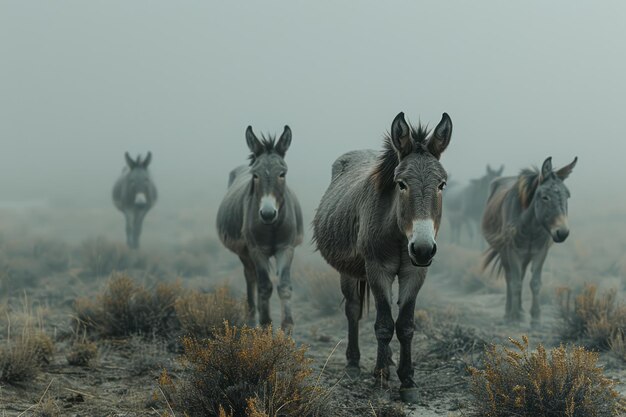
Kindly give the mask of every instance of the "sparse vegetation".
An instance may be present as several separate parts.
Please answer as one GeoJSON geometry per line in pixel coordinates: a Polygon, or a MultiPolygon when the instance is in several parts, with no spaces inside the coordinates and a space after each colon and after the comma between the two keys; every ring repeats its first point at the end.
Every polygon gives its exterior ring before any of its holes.
{"type": "Polygon", "coordinates": [[[82,366],[84,367],[91,366],[97,357],[98,353],[97,345],[93,342],[83,339],[84,340],[75,341],[66,355],[67,363],[74,366],[82,366]]]}
{"type": "Polygon", "coordinates": [[[209,293],[191,292],[187,292],[175,301],[175,311],[184,335],[192,335],[199,339],[213,336],[216,330],[220,330],[223,326],[224,320],[235,326],[239,326],[243,324],[246,316],[245,304],[240,300],[233,298],[228,287],[222,286],[209,293]]]}
{"type": "Polygon", "coordinates": [[[614,388],[615,382],[605,377],[602,368],[597,366],[598,354],[579,347],[556,347],[549,352],[540,344],[535,351],[530,351],[527,339],[524,335],[522,342],[510,338],[513,349],[499,347],[492,345],[486,350],[485,370],[471,369],[472,380],[471,390],[473,397],[472,407],[475,416],[498,417],[512,416],[527,417],[541,416],[550,417],[601,417],[616,416],[619,412],[624,411],[623,402],[614,388]]]}
{"type": "Polygon", "coordinates": [[[175,309],[175,302],[181,292],[180,284],[158,284],[152,291],[141,285],[136,284],[129,276],[122,273],[114,273],[103,293],[98,296],[95,302],[85,299],[77,299],[74,306],[77,330],[97,331],[101,336],[114,337],[123,337],[138,334],[150,336],[171,336],[178,328],[178,324],[175,309]]]}
{"type": "Polygon", "coordinates": [[[245,417],[310,416],[319,415],[324,392],[316,385],[310,385],[309,378],[311,374],[310,360],[305,357],[306,347],[298,348],[293,340],[281,331],[274,334],[271,328],[262,329],[238,328],[225,325],[223,332],[216,333],[213,339],[198,340],[186,336],[183,341],[184,348],[183,363],[186,371],[179,380],[173,380],[165,370],[161,376],[160,385],[172,407],[190,416],[222,416],[245,417]]]}
{"type": "Polygon", "coordinates": [[[116,242],[111,242],[101,236],[97,238],[88,240],[83,243],[80,249],[80,257],[81,263],[86,272],[93,276],[103,276],[108,275],[116,271],[122,271],[135,268],[140,269],[146,268],[147,264],[147,259],[138,251],[129,249],[125,244],[116,242]]]}
{"type": "Polygon", "coordinates": [[[26,382],[34,378],[39,372],[42,365],[49,363],[54,349],[54,345],[51,339],[42,332],[29,325],[25,327],[15,340],[10,337],[0,345],[0,381],[9,384],[18,384],[26,382]]]}
{"type": "Polygon", "coordinates": [[[612,339],[616,344],[616,339],[626,331],[626,307],[620,304],[615,290],[610,290],[598,295],[597,287],[593,285],[586,285],[580,294],[573,297],[571,291],[566,288],[559,289],[557,293],[563,325],[561,329],[562,337],[566,340],[574,340],[582,343],[589,348],[603,350],[607,350],[611,347],[612,339]]]}

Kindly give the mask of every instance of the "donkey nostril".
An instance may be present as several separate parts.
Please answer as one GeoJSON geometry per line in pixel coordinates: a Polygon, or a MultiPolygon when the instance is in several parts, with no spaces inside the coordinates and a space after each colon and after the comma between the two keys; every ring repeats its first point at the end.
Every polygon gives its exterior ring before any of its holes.
{"type": "Polygon", "coordinates": [[[437,251],[437,247],[436,243],[434,244],[433,245],[431,254],[431,258],[434,257],[437,251]]]}
{"type": "Polygon", "coordinates": [[[277,211],[274,209],[261,209],[260,211],[260,215],[262,219],[266,221],[270,221],[274,219],[277,215],[277,211]]]}
{"type": "Polygon", "coordinates": [[[416,254],[416,252],[415,247],[413,242],[411,242],[409,248],[410,251],[413,256],[417,255],[416,254]]]}

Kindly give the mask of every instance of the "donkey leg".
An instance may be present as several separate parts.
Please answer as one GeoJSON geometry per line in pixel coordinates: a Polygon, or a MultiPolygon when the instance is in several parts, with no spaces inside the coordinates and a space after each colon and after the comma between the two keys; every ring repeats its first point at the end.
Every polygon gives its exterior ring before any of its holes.
{"type": "Polygon", "coordinates": [[[246,281],[247,291],[247,323],[250,328],[256,326],[256,307],[255,303],[256,291],[256,282],[257,278],[256,274],[255,265],[249,257],[244,255],[239,257],[244,267],[244,273],[246,281]]]}
{"type": "Polygon", "coordinates": [[[530,283],[532,295],[531,318],[531,325],[535,326],[540,323],[540,300],[539,300],[542,283],[541,277],[543,265],[547,254],[547,249],[539,255],[533,261],[531,268],[532,277],[530,283]]]}
{"type": "Polygon", "coordinates": [[[346,357],[347,361],[346,372],[351,378],[357,378],[360,374],[360,360],[359,337],[359,321],[362,315],[362,306],[359,288],[359,279],[342,274],[340,279],[341,283],[341,290],[345,300],[345,314],[348,321],[348,345],[346,351],[346,357]]]}
{"type": "Polygon", "coordinates": [[[139,241],[142,230],[143,221],[147,211],[141,210],[137,212],[136,212],[134,217],[133,238],[134,244],[133,248],[139,248],[139,241]]]}
{"type": "Polygon", "coordinates": [[[133,216],[134,218],[132,211],[126,211],[124,212],[126,223],[126,229],[125,227],[126,234],[126,238],[127,246],[130,248],[134,247],[133,246],[133,222],[134,224],[133,216]]]}
{"type": "Polygon", "coordinates": [[[391,289],[393,276],[379,267],[368,265],[367,270],[367,280],[375,300],[377,312],[375,324],[375,332],[378,343],[376,366],[375,367],[375,376],[384,384],[389,378],[389,345],[394,333],[394,322],[391,310],[391,289]]]}
{"type": "Polygon", "coordinates": [[[257,306],[259,313],[259,323],[263,326],[271,325],[270,306],[270,298],[273,291],[273,285],[269,275],[269,259],[263,255],[256,256],[254,261],[256,273],[257,285],[257,306]]]}
{"type": "Polygon", "coordinates": [[[506,253],[501,259],[502,265],[504,269],[507,283],[507,299],[505,319],[511,322],[515,322],[520,321],[522,312],[521,307],[521,286],[522,282],[521,269],[521,265],[516,256],[510,253],[506,253]]]}
{"type": "Polygon", "coordinates": [[[294,247],[288,247],[276,253],[276,258],[277,270],[279,278],[279,283],[277,288],[282,308],[282,315],[281,328],[286,331],[290,331],[294,324],[292,316],[290,300],[292,295],[292,286],[290,274],[290,270],[294,254],[294,247]]]}
{"type": "Polygon", "coordinates": [[[401,271],[398,278],[399,282],[399,290],[398,301],[399,311],[395,326],[398,339],[400,343],[400,357],[397,372],[399,378],[401,382],[400,394],[402,401],[407,402],[414,403],[419,400],[419,393],[416,384],[413,379],[414,375],[414,370],[411,352],[414,329],[414,313],[416,301],[416,297],[424,281],[426,274],[426,269],[420,268],[416,278],[414,267],[410,270],[405,270],[401,271]]]}

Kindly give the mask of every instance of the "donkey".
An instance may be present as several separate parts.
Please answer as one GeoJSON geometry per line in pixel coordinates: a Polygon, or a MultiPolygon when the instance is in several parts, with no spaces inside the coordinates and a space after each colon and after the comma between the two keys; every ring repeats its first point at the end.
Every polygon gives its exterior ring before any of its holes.
{"type": "Polygon", "coordinates": [[[139,239],[141,234],[143,221],[146,214],[153,207],[157,200],[157,190],[149,174],[148,167],[151,163],[152,155],[150,151],[142,161],[140,154],[134,161],[126,151],[125,156],[126,166],[123,171],[121,176],[116,182],[114,186],[112,195],[114,204],[118,210],[124,213],[126,221],[126,234],[128,247],[135,249],[139,247],[139,239]]]}
{"type": "Polygon", "coordinates": [[[482,231],[490,247],[486,251],[483,267],[487,268],[492,262],[499,272],[504,269],[507,287],[505,317],[507,321],[517,322],[522,319],[522,309],[521,300],[522,282],[528,265],[532,263],[531,269],[532,277],[530,283],[532,293],[531,324],[536,325],[540,323],[540,310],[539,297],[542,268],[552,242],[560,243],[566,240],[569,234],[569,229],[567,220],[569,191],[563,182],[571,173],[577,162],[577,156],[570,164],[553,172],[551,156],[543,162],[541,170],[533,169],[525,169],[516,177],[501,177],[492,182],[488,201],[482,221],[482,231]]]}
{"type": "Polygon", "coordinates": [[[321,254],[328,263],[340,273],[341,290],[345,298],[345,313],[348,321],[347,374],[356,378],[360,373],[360,354],[358,342],[358,323],[362,315],[365,294],[371,289],[377,310],[375,329],[378,345],[375,375],[383,381],[388,381],[391,356],[389,345],[395,330],[401,346],[397,373],[401,382],[400,394],[403,401],[414,402],[418,399],[418,389],[413,379],[414,371],[411,355],[416,297],[425,279],[427,270],[437,250],[436,237],[442,215],[442,191],[446,185],[447,175],[439,160],[449,143],[452,131],[452,121],[446,113],[431,134],[424,126],[411,127],[405,120],[404,113],[399,113],[392,122],[391,131],[384,139],[384,151],[380,154],[372,150],[351,151],[339,157],[333,164],[331,182],[320,203],[313,221],[314,239],[321,254]],[[399,284],[399,312],[395,324],[391,310],[391,286],[397,275],[399,284]]]}
{"type": "Polygon", "coordinates": [[[296,196],[286,184],[287,165],[284,158],[292,139],[292,131],[287,125],[277,142],[274,137],[263,137],[260,141],[254,134],[250,125],[245,134],[248,147],[251,153],[249,166],[240,166],[230,173],[227,193],[220,205],[217,216],[217,228],[220,239],[227,248],[239,256],[244,268],[247,290],[248,324],[252,326],[256,325],[255,310],[255,295],[258,286],[258,307],[260,324],[264,326],[271,324],[269,301],[274,287],[270,278],[270,258],[274,257],[279,278],[278,291],[282,306],[282,329],[289,330],[293,327],[293,321],[290,303],[292,292],[290,269],[294,254],[294,248],[302,243],[303,235],[303,224],[301,208],[296,196]]]}
{"type": "Polygon", "coordinates": [[[459,244],[461,240],[462,229],[466,228],[469,238],[473,240],[476,233],[480,232],[480,226],[482,217],[488,197],[490,183],[496,178],[501,176],[504,169],[504,164],[498,169],[493,169],[487,164],[485,175],[479,178],[470,180],[470,183],[464,187],[454,187],[450,186],[444,196],[446,204],[446,216],[449,222],[451,238],[453,242],[459,244]]]}

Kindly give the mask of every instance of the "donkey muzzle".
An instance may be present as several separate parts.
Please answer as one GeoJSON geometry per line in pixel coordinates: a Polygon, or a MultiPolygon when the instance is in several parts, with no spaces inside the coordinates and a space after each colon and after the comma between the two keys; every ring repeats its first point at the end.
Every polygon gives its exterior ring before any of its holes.
{"type": "Polygon", "coordinates": [[[560,243],[566,240],[569,235],[570,231],[567,227],[561,227],[551,230],[551,233],[550,231],[553,241],[556,243],[560,243]]]}
{"type": "Polygon", "coordinates": [[[137,206],[145,206],[147,203],[147,197],[145,193],[141,192],[140,192],[135,195],[135,199],[134,204],[137,206]]]}
{"type": "Polygon", "coordinates": [[[276,220],[278,216],[277,202],[274,196],[270,195],[265,195],[267,196],[262,197],[260,205],[259,214],[262,222],[267,225],[273,224],[276,220]]]}
{"type": "Polygon", "coordinates": [[[437,246],[435,240],[434,222],[429,219],[427,220],[417,220],[413,222],[412,234],[408,243],[408,253],[413,266],[424,267],[430,266],[437,251],[437,246]]]}
{"type": "Polygon", "coordinates": [[[566,217],[564,216],[559,216],[551,228],[550,228],[549,232],[552,238],[555,243],[560,243],[566,240],[570,233],[566,217]]]}

